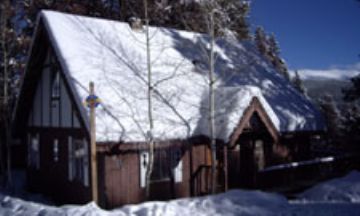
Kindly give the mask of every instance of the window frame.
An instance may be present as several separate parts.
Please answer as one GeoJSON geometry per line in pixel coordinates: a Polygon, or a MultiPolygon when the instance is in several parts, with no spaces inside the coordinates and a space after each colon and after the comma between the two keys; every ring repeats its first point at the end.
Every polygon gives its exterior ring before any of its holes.
{"type": "Polygon", "coordinates": [[[28,134],[28,166],[38,170],[40,169],[40,136],[38,132],[37,134],[33,135],[32,134],[28,134]]]}
{"type": "Polygon", "coordinates": [[[59,141],[58,139],[54,139],[53,146],[53,160],[54,162],[58,162],[59,160],[59,141]]]}
{"type": "Polygon", "coordinates": [[[85,138],[81,139],[70,137],[68,139],[68,171],[69,181],[75,181],[73,180],[80,182],[85,186],[89,186],[89,154],[88,150],[89,148],[89,143],[87,142],[85,138]]]}
{"type": "MultiPolygon", "coordinates": [[[[167,182],[172,180],[176,183],[181,183],[183,174],[183,165],[182,152],[180,148],[173,148],[169,149],[156,149],[154,156],[154,164],[153,169],[150,180],[150,183],[163,182],[167,182]],[[165,158],[164,163],[160,162],[160,166],[164,164],[169,166],[169,171],[164,173],[164,170],[160,171],[160,176],[154,176],[154,171],[157,166],[157,162],[162,159],[159,156],[159,150],[161,153],[166,155],[165,158]]],[[[149,151],[142,151],[139,153],[140,167],[140,187],[143,188],[146,186],[146,176],[147,168],[149,157],[149,151]]],[[[166,169],[166,167],[162,169],[166,169]]]]}
{"type": "Polygon", "coordinates": [[[51,84],[51,100],[60,100],[61,92],[61,87],[60,72],[57,70],[56,70],[52,73],[54,73],[51,84]]]}

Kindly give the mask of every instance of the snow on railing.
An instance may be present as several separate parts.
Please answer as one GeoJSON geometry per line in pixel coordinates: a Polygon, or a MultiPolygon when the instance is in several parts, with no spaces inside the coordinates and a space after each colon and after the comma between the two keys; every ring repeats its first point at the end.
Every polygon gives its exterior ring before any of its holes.
{"type": "Polygon", "coordinates": [[[359,154],[344,154],[341,156],[332,156],[317,158],[310,160],[294,162],[267,167],[262,170],[259,170],[260,173],[278,170],[285,169],[295,168],[308,165],[320,164],[324,163],[328,163],[336,161],[342,159],[347,159],[360,156],[359,154]]]}
{"type": "Polygon", "coordinates": [[[335,157],[331,156],[328,157],[318,158],[311,160],[310,160],[295,162],[284,164],[277,165],[268,167],[264,169],[259,171],[260,172],[265,172],[279,170],[283,169],[294,168],[307,165],[310,165],[322,163],[327,163],[335,161],[335,157]]]}

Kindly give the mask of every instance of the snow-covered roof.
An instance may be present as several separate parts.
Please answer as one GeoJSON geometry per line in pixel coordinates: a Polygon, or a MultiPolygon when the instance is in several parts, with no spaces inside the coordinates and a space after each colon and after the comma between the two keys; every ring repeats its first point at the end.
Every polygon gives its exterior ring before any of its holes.
{"type": "MultiPolygon", "coordinates": [[[[146,49],[145,31],[132,29],[125,23],[48,11],[43,11],[41,15],[66,77],[75,95],[76,101],[81,108],[83,117],[87,119],[88,114],[83,102],[88,94],[87,89],[90,81],[94,81],[96,94],[102,99],[102,106],[97,109],[97,141],[143,141],[147,138],[148,124],[146,49]]],[[[218,101],[217,110],[217,122],[222,130],[218,130],[218,138],[227,140],[253,97],[257,97],[269,116],[273,124],[280,132],[321,130],[323,126],[320,116],[309,101],[301,95],[282,77],[260,57],[252,43],[218,40],[215,47],[216,52],[217,94],[218,101]]],[[[202,34],[150,26],[151,60],[154,88],[154,136],[158,139],[184,138],[199,134],[207,135],[207,108],[204,104],[208,97],[208,88],[206,56],[208,43],[208,38],[202,34]]]]}
{"type": "MultiPolygon", "coordinates": [[[[228,140],[232,133],[239,123],[240,119],[242,119],[243,115],[255,97],[257,98],[262,106],[266,111],[274,127],[279,131],[280,127],[280,122],[277,116],[267,101],[264,97],[259,88],[254,86],[245,86],[225,87],[220,87],[215,90],[215,102],[215,117],[216,137],[223,140],[228,140]]],[[[209,101],[209,97],[206,97],[202,102],[203,111],[202,116],[198,123],[198,127],[195,133],[200,134],[209,131],[208,116],[210,115],[208,107],[209,101]]]]}

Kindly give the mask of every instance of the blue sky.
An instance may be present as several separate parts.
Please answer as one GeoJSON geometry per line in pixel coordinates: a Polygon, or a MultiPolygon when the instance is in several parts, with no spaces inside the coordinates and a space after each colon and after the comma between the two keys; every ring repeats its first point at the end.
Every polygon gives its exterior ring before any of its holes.
{"type": "Polygon", "coordinates": [[[287,62],[290,69],[326,69],[334,67],[342,67],[355,64],[360,62],[360,2],[353,0],[252,0],[250,19],[253,28],[259,25],[263,26],[267,32],[275,34],[280,46],[282,54],[281,55],[287,62]]]}

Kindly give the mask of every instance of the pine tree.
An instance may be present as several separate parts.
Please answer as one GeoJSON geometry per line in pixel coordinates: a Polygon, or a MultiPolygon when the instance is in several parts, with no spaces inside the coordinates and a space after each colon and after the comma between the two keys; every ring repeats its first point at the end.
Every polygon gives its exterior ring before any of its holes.
{"type": "Polygon", "coordinates": [[[263,28],[261,27],[257,27],[255,31],[255,42],[259,52],[264,56],[267,57],[268,49],[267,41],[266,39],[266,35],[263,28]]]}
{"type": "Polygon", "coordinates": [[[306,95],[306,89],[301,78],[300,78],[299,74],[297,70],[295,70],[295,75],[292,81],[293,84],[298,91],[305,95],[306,95]]]}
{"type": "Polygon", "coordinates": [[[225,25],[223,26],[228,26],[228,29],[234,32],[239,40],[245,40],[250,38],[249,27],[249,23],[248,25],[247,19],[250,9],[250,4],[248,1],[228,0],[221,0],[220,2],[219,0],[219,5],[224,12],[225,16],[225,25]]]}
{"type": "Polygon", "coordinates": [[[276,39],[275,40],[275,36],[273,32],[268,38],[269,54],[270,52],[272,56],[279,56],[280,54],[280,50],[279,45],[276,39]]]}
{"type": "Polygon", "coordinates": [[[327,126],[327,135],[329,139],[329,141],[333,143],[337,142],[339,137],[340,137],[341,120],[341,116],[336,104],[335,104],[334,100],[332,96],[328,94],[325,94],[319,101],[320,108],[324,116],[327,126]]]}
{"type": "Polygon", "coordinates": [[[276,39],[274,34],[267,36],[263,28],[261,27],[257,27],[255,31],[255,42],[259,52],[273,65],[278,72],[288,80],[290,80],[290,77],[286,63],[280,56],[280,50],[279,45],[276,39]]]}
{"type": "Polygon", "coordinates": [[[350,88],[343,89],[344,99],[345,101],[349,101],[350,102],[355,101],[359,99],[360,99],[360,75],[358,75],[356,76],[351,78],[350,80],[352,84],[350,88]]]}
{"type": "Polygon", "coordinates": [[[348,146],[353,147],[354,147],[358,150],[360,150],[359,141],[360,143],[360,109],[359,104],[352,103],[354,104],[348,104],[344,111],[342,123],[342,130],[344,139],[348,145],[348,146]]]}
{"type": "Polygon", "coordinates": [[[351,83],[352,83],[351,87],[344,89],[343,90],[343,99],[347,102],[348,102],[346,109],[345,107],[343,125],[344,137],[346,141],[347,139],[347,143],[351,145],[351,147],[356,147],[358,151],[359,149],[360,151],[360,147],[358,144],[360,141],[360,109],[359,105],[360,93],[360,75],[351,78],[351,83]]]}
{"type": "Polygon", "coordinates": [[[280,56],[280,49],[279,44],[276,39],[274,34],[272,33],[267,38],[268,50],[267,57],[280,74],[281,74],[288,80],[290,80],[290,77],[287,66],[285,62],[280,56]]]}
{"type": "MultiPolygon", "coordinates": [[[[216,19],[215,34],[219,36],[226,34],[223,27],[227,26],[227,30],[232,31],[237,38],[241,40],[250,38],[249,33],[249,25],[247,19],[250,8],[248,1],[238,0],[220,0],[202,1],[190,0],[186,1],[170,0],[148,0],[148,9],[151,16],[149,21],[151,25],[169,27],[184,30],[189,30],[204,33],[208,32],[207,31],[206,23],[204,19],[207,15],[204,9],[210,3],[216,7],[217,13],[216,19]]],[[[121,20],[126,21],[131,17],[143,18],[143,4],[141,0],[130,0],[128,1],[121,1],[120,8],[121,14],[121,20]]]]}
{"type": "Polygon", "coordinates": [[[290,81],[290,77],[286,62],[281,58],[280,57],[276,57],[273,64],[274,66],[280,74],[288,80],[290,81]]]}

